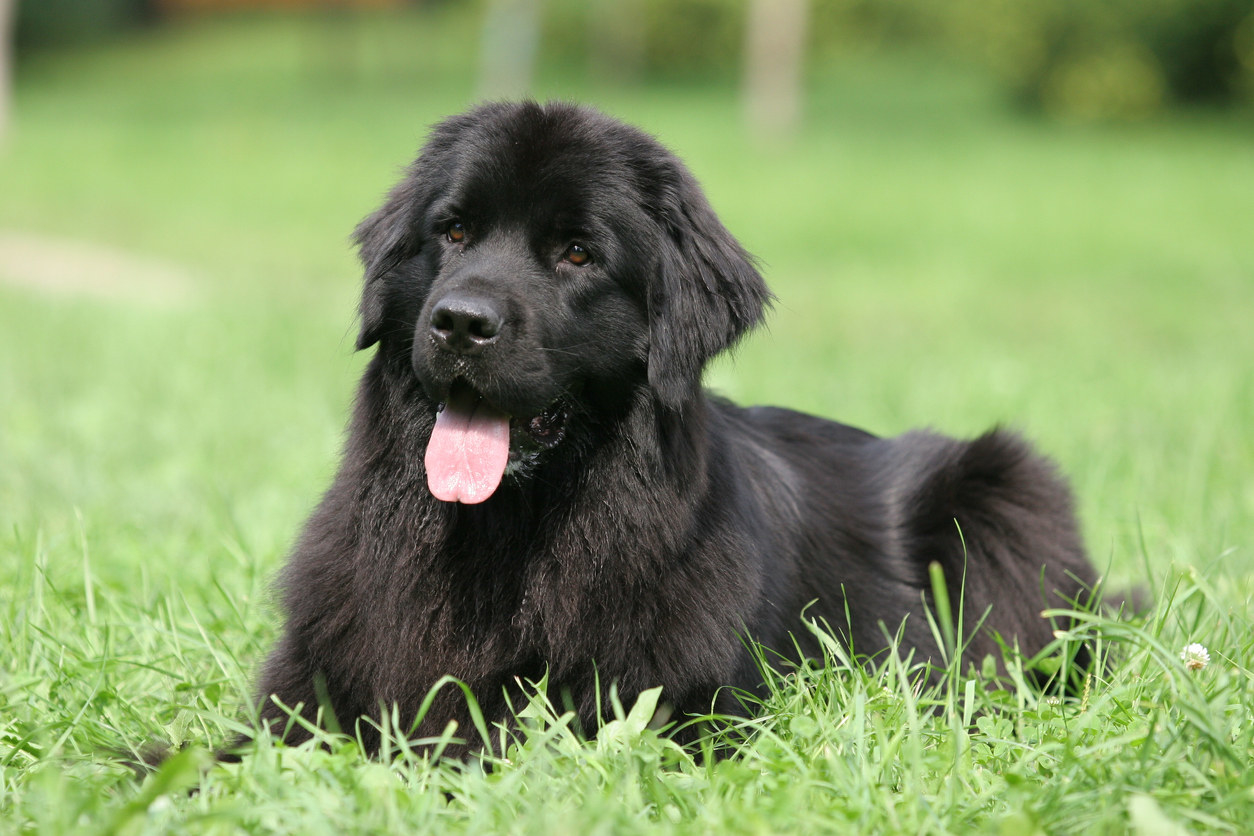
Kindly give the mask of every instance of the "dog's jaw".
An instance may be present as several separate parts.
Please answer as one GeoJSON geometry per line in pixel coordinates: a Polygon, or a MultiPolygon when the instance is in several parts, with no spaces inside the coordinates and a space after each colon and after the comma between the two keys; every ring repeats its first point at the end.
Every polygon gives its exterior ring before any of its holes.
{"type": "Polygon", "coordinates": [[[476,504],[485,501],[495,492],[505,471],[510,452],[510,416],[487,401],[469,386],[462,384],[451,387],[443,408],[439,410],[427,445],[424,460],[429,490],[440,501],[476,504]]]}
{"type": "Polygon", "coordinates": [[[476,504],[487,500],[495,493],[504,476],[516,482],[531,474],[546,452],[557,446],[566,438],[572,408],[568,398],[560,398],[532,417],[513,416],[496,405],[459,377],[453,382],[443,400],[437,405],[435,420],[424,458],[429,490],[440,501],[476,504]]]}

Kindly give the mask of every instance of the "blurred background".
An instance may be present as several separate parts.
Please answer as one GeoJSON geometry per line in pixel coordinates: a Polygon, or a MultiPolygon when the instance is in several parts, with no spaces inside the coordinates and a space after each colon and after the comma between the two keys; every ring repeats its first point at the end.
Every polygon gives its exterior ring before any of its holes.
{"type": "Polygon", "coordinates": [[[178,588],[197,618],[257,598],[332,472],[360,364],[352,349],[358,274],[347,236],[399,176],[433,121],[485,98],[525,95],[586,101],[652,132],[689,162],[728,226],[756,256],[779,298],[770,326],[710,372],[710,385],[742,401],[788,404],[889,434],[920,425],[967,435],[1001,422],[1026,430],[1072,475],[1095,560],[1125,579],[1178,562],[1220,567],[1226,583],[1248,591],[1254,533],[1254,10],[1252,0],[427,0],[0,0],[0,591],[49,577],[71,598],[101,583],[142,604],[178,588]]]}

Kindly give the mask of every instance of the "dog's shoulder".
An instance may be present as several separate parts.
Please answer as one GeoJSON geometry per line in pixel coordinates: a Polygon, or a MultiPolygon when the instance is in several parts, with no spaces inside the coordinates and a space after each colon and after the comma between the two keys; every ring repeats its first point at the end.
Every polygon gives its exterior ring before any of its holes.
{"type": "Polygon", "coordinates": [[[717,417],[713,427],[714,431],[738,433],[757,438],[767,445],[788,444],[829,446],[834,445],[859,446],[878,439],[874,434],[862,429],[807,413],[777,406],[755,406],[741,407],[719,398],[712,398],[712,414],[717,417]]]}

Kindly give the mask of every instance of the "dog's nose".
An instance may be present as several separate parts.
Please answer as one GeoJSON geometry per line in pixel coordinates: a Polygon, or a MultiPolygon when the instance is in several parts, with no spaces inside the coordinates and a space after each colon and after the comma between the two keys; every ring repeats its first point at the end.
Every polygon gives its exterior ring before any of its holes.
{"type": "Polygon", "coordinates": [[[480,297],[453,294],[445,297],[435,304],[431,311],[430,331],[437,345],[446,350],[457,354],[472,355],[479,353],[484,347],[497,339],[502,329],[503,317],[494,303],[490,300],[480,297]]]}

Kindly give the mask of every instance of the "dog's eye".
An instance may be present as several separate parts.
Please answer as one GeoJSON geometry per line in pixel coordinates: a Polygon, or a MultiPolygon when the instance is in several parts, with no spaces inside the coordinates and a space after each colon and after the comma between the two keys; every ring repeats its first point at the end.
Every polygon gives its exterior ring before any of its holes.
{"type": "Polygon", "coordinates": [[[565,260],[577,266],[584,266],[591,262],[592,258],[587,249],[578,244],[573,244],[568,247],[563,256],[565,260]]]}
{"type": "Polygon", "coordinates": [[[448,225],[445,233],[448,240],[453,243],[459,243],[463,242],[466,236],[466,232],[464,224],[459,221],[454,221],[448,225]]]}

